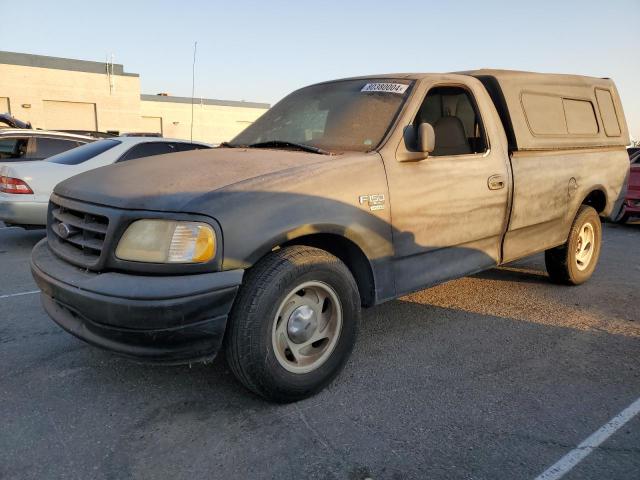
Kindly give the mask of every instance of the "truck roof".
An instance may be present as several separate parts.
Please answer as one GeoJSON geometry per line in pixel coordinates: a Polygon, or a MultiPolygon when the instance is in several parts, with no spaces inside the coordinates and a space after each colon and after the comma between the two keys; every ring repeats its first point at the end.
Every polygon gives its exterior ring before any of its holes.
{"type": "Polygon", "coordinates": [[[503,69],[483,68],[481,69],[447,72],[402,72],[378,74],[372,74],[348,77],[344,80],[353,79],[358,79],[403,78],[417,80],[423,79],[434,76],[453,75],[461,75],[472,76],[487,75],[499,78],[507,78],[511,77],[521,79],[527,77],[539,79],[546,76],[550,81],[554,81],[564,83],[568,81],[579,83],[589,82],[601,80],[611,80],[608,78],[603,78],[572,74],[548,73],[503,69]]]}

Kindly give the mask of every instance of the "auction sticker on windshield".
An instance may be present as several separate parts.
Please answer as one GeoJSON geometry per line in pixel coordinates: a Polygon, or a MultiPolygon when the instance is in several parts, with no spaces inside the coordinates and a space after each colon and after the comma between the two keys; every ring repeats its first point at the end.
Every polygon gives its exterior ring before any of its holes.
{"type": "Polygon", "coordinates": [[[403,94],[407,89],[409,85],[405,84],[395,83],[389,83],[386,82],[382,83],[367,83],[361,90],[361,92],[379,92],[392,93],[403,94]]]}

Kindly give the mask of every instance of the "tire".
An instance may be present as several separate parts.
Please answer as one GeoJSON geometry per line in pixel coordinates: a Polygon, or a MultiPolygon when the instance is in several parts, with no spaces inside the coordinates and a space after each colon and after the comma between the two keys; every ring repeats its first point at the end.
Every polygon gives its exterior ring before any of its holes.
{"type": "Polygon", "coordinates": [[[568,285],[578,285],[583,283],[591,277],[597,264],[601,250],[602,236],[602,228],[600,218],[597,212],[590,206],[582,205],[575,217],[566,243],[558,247],[545,251],[545,265],[550,278],[553,282],[568,285]]]}
{"type": "Polygon", "coordinates": [[[282,403],[300,400],[313,395],[330,383],[343,368],[354,346],[360,317],[360,298],[356,282],[348,268],[336,257],[323,250],[305,246],[291,246],[274,251],[248,270],[231,312],[225,340],[226,359],[233,373],[246,388],[268,400],[282,403]]]}

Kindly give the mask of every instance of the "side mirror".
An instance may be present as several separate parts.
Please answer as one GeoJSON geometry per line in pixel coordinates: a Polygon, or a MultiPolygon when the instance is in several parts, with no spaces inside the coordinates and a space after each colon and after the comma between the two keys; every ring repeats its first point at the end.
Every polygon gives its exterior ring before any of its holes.
{"type": "Polygon", "coordinates": [[[435,145],[435,132],[433,126],[429,123],[421,123],[418,128],[417,139],[417,148],[419,152],[426,153],[430,153],[434,151],[435,145]]]}
{"type": "Polygon", "coordinates": [[[431,124],[427,123],[422,123],[417,126],[413,124],[408,125],[404,128],[403,135],[403,141],[398,147],[396,154],[397,161],[402,162],[414,162],[426,159],[435,148],[435,133],[431,124]]]}

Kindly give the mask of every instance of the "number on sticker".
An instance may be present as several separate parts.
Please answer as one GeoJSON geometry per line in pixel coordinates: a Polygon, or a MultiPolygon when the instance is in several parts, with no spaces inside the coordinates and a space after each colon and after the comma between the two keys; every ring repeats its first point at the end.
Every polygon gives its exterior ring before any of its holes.
{"type": "Polygon", "coordinates": [[[367,83],[361,90],[361,92],[375,92],[392,93],[403,94],[407,89],[409,85],[397,83],[389,83],[385,82],[383,83],[367,83]]]}

